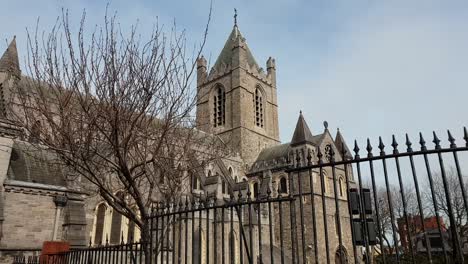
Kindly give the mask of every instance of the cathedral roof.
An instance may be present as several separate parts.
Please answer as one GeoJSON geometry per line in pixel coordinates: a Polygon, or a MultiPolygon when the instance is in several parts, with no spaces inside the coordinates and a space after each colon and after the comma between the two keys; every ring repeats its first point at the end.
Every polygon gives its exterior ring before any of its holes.
{"type": "MultiPolygon", "coordinates": [[[[245,39],[242,35],[237,25],[235,25],[224,46],[213,67],[214,69],[218,69],[224,65],[230,65],[234,54],[233,49],[239,40],[245,43],[245,39]]],[[[254,66],[258,68],[259,67],[246,43],[244,46],[246,51],[247,61],[250,67],[254,66]]]]}
{"type": "Polygon", "coordinates": [[[313,144],[314,142],[314,138],[302,114],[302,112],[300,112],[300,113],[292,139],[290,143],[292,146],[301,145],[299,144],[309,143],[313,144]]]}
{"type": "Polygon", "coordinates": [[[0,72],[8,72],[15,76],[19,78],[21,74],[21,72],[19,66],[19,62],[17,49],[16,44],[16,38],[15,36],[4,53],[0,59],[0,72]]]}

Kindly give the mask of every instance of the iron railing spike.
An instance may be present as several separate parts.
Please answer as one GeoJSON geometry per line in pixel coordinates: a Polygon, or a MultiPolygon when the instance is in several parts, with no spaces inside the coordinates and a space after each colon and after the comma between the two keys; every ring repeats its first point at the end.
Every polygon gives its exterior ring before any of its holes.
{"type": "Polygon", "coordinates": [[[373,149],[371,145],[370,140],[371,139],[367,138],[367,146],[366,144],[367,155],[369,158],[373,156],[372,152],[372,148],[373,149]]]}
{"type": "Polygon", "coordinates": [[[391,146],[393,147],[393,154],[397,154],[399,153],[398,148],[398,143],[397,143],[395,135],[392,135],[392,142],[391,146]]]}
{"type": "Polygon", "coordinates": [[[440,144],[440,140],[436,134],[435,130],[434,132],[433,130],[433,141],[432,141],[435,145],[435,149],[437,149],[437,150],[441,148],[440,144]]]}
{"type": "Polygon", "coordinates": [[[353,151],[355,152],[355,159],[360,159],[359,150],[360,152],[359,146],[358,148],[357,140],[355,140],[354,143],[354,147],[353,151]]]}
{"type": "Polygon", "coordinates": [[[420,137],[419,143],[421,147],[421,151],[426,151],[427,149],[426,145],[426,141],[425,141],[421,132],[419,134],[419,139],[420,137]]]}
{"type": "Polygon", "coordinates": [[[357,140],[355,140],[354,143],[354,149],[353,150],[357,156],[359,154],[359,150],[360,150],[358,146],[357,140]]]}
{"type": "Polygon", "coordinates": [[[466,147],[468,147],[468,132],[466,127],[464,127],[464,137],[463,137],[466,143],[466,147]]]}
{"type": "Polygon", "coordinates": [[[307,153],[308,151],[307,158],[308,164],[309,166],[312,165],[312,152],[310,148],[308,148],[308,149],[307,153]]]}
{"type": "Polygon", "coordinates": [[[385,149],[384,151],[385,146],[384,144],[381,136],[379,136],[379,143],[378,147],[380,150],[380,155],[383,156],[385,155],[385,149]]]}
{"type": "Polygon", "coordinates": [[[296,149],[296,167],[300,167],[301,157],[300,158],[300,153],[299,149],[296,149]]]}
{"type": "Polygon", "coordinates": [[[321,146],[317,147],[317,154],[318,162],[321,163],[323,162],[322,157],[323,159],[323,155],[321,151],[320,147],[321,146]]]}
{"type": "Polygon", "coordinates": [[[407,147],[407,152],[411,152],[413,151],[412,146],[412,144],[409,138],[408,133],[406,133],[405,136],[406,141],[405,143],[407,147]]]}
{"type": "Polygon", "coordinates": [[[455,148],[457,147],[455,142],[455,138],[452,135],[450,131],[451,130],[447,130],[448,135],[448,139],[450,143],[450,148],[455,148]]]}

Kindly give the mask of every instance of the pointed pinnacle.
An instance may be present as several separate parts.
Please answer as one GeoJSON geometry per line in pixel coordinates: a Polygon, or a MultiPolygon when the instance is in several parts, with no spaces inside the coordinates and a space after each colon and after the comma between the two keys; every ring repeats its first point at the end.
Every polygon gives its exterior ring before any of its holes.
{"type": "Polygon", "coordinates": [[[433,141],[432,141],[435,145],[435,149],[441,149],[440,142],[440,141],[435,132],[434,130],[433,132],[433,141]]]}
{"type": "Polygon", "coordinates": [[[379,143],[378,147],[380,150],[380,156],[384,156],[385,154],[385,149],[384,151],[385,145],[383,143],[382,139],[379,135],[379,143]]]}
{"type": "Polygon", "coordinates": [[[450,148],[455,148],[457,147],[455,142],[455,138],[452,135],[450,131],[451,130],[447,130],[448,135],[448,139],[450,143],[450,148]]]}
{"type": "Polygon", "coordinates": [[[413,152],[413,150],[411,146],[412,146],[412,144],[407,133],[406,132],[405,139],[406,137],[406,141],[405,143],[407,147],[407,152],[413,152]]]}
{"type": "Polygon", "coordinates": [[[371,139],[367,138],[367,144],[366,149],[368,153],[368,155],[367,155],[369,158],[373,156],[372,152],[372,148],[373,149],[371,145],[370,140],[371,139]]]}
{"type": "Polygon", "coordinates": [[[360,158],[359,154],[359,150],[360,150],[358,146],[356,139],[354,142],[354,147],[353,151],[355,152],[355,159],[359,159],[360,158]]]}
{"type": "Polygon", "coordinates": [[[399,152],[397,148],[398,146],[398,144],[394,135],[392,135],[392,142],[391,146],[393,147],[393,154],[398,154],[399,152]]]}
{"type": "Polygon", "coordinates": [[[419,136],[420,138],[419,143],[421,146],[421,151],[426,151],[427,149],[426,145],[426,141],[425,141],[421,132],[420,131],[419,136]]]}
{"type": "Polygon", "coordinates": [[[466,147],[468,147],[468,133],[466,127],[464,127],[464,139],[466,143],[466,147]]]}

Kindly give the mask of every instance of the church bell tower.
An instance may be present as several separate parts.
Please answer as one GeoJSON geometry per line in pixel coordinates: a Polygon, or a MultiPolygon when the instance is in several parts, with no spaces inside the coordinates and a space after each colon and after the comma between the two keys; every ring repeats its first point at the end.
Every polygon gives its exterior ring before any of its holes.
{"type": "Polygon", "coordinates": [[[202,56],[197,60],[197,109],[196,114],[198,129],[209,133],[218,135],[231,146],[232,150],[239,153],[247,165],[251,165],[263,148],[279,144],[278,114],[275,60],[270,57],[266,63],[266,71],[258,65],[238,27],[236,19],[234,26],[219,56],[209,72],[206,59],[202,56]]]}

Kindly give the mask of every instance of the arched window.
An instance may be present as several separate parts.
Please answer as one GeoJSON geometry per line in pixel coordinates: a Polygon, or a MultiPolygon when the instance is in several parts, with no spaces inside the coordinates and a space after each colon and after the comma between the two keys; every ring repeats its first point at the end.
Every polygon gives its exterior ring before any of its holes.
{"type": "MultiPolygon", "coordinates": [[[[116,244],[120,243],[121,234],[122,230],[122,220],[123,218],[121,214],[114,209],[112,215],[111,221],[110,242],[112,244],[116,244]]],[[[116,194],[116,198],[121,200],[122,202],[124,198],[124,196],[123,192],[119,192],[116,194]]]]}
{"type": "Polygon", "coordinates": [[[340,177],[339,180],[339,193],[340,197],[343,197],[345,194],[346,193],[344,183],[343,177],[340,177]]]}
{"type": "Polygon", "coordinates": [[[234,182],[237,183],[238,181],[238,177],[236,175],[234,178],[234,182]]]}
{"type": "Polygon", "coordinates": [[[229,175],[231,178],[232,180],[233,178],[233,172],[232,167],[229,167],[228,172],[229,170],[229,175]]]}
{"type": "Polygon", "coordinates": [[[94,244],[98,245],[103,243],[104,228],[105,218],[107,206],[106,205],[102,203],[97,207],[96,214],[96,221],[94,239],[94,244]]]}
{"type": "Polygon", "coordinates": [[[264,127],[263,112],[263,97],[261,92],[259,88],[256,88],[254,97],[255,117],[255,125],[259,127],[264,127]]]}
{"type": "Polygon", "coordinates": [[[287,181],[285,177],[281,177],[280,180],[280,184],[279,188],[281,193],[287,193],[287,181]]]}
{"type": "Polygon", "coordinates": [[[223,178],[221,181],[222,187],[221,185],[222,189],[222,194],[226,194],[227,192],[227,185],[225,180],[223,178]]]}
{"type": "Polygon", "coordinates": [[[222,86],[219,84],[216,88],[213,100],[214,103],[213,108],[213,121],[214,127],[221,126],[225,125],[225,92],[222,86]]]}
{"type": "Polygon", "coordinates": [[[201,189],[200,180],[194,175],[192,175],[192,181],[193,183],[192,188],[195,190],[199,190],[201,189]]]}
{"type": "Polygon", "coordinates": [[[258,197],[259,191],[259,186],[258,182],[255,182],[253,185],[253,197],[256,198],[258,197]]]}

